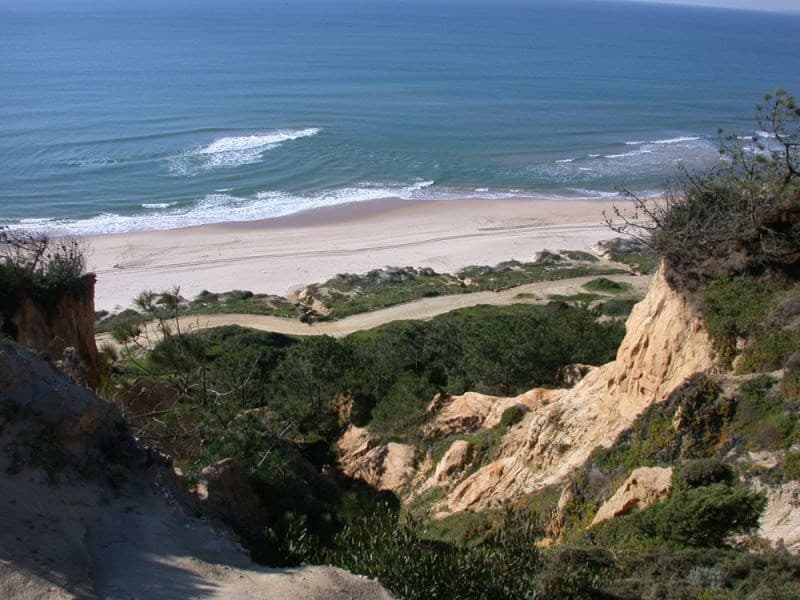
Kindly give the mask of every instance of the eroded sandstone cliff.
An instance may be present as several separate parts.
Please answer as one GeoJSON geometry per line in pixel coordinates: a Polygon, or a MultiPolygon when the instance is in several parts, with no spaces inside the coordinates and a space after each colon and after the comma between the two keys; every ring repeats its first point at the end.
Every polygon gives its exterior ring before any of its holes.
{"type": "MultiPolygon", "coordinates": [[[[713,349],[704,323],[687,298],[670,288],[661,269],[656,275],[644,300],[635,306],[627,322],[627,332],[614,361],[591,371],[574,388],[563,390],[534,389],[513,400],[532,409],[519,424],[511,428],[502,441],[501,458],[480,469],[455,486],[447,496],[446,511],[481,510],[520,494],[529,493],[561,481],[576,467],[583,463],[597,446],[610,446],[621,432],[649,405],[662,401],[689,376],[697,372],[710,370],[713,365],[713,349]]],[[[510,399],[496,399],[499,404],[507,406],[510,399]]]]}

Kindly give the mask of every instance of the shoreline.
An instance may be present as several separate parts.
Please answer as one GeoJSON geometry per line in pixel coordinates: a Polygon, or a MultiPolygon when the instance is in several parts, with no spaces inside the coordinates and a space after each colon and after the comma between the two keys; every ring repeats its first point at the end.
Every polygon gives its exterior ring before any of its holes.
{"type": "Polygon", "coordinates": [[[153,230],[85,236],[89,246],[88,267],[97,274],[96,309],[115,310],[130,306],[133,298],[145,289],[160,291],[178,285],[183,296],[191,299],[204,289],[219,292],[237,289],[285,295],[308,284],[322,282],[344,271],[360,273],[386,266],[430,267],[441,272],[452,272],[469,265],[493,265],[508,259],[529,260],[533,253],[545,249],[589,250],[596,242],[616,236],[602,223],[602,212],[616,205],[628,205],[628,199],[560,199],[544,198],[489,200],[409,200],[392,198],[318,208],[281,217],[247,222],[227,222],[167,230],[153,230]]]}

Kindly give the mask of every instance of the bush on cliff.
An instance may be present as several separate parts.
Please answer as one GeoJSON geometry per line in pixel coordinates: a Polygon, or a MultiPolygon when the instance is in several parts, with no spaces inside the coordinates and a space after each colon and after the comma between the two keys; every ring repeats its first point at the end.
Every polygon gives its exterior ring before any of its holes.
{"type": "Polygon", "coordinates": [[[41,303],[47,308],[64,296],[70,294],[82,295],[86,289],[84,278],[86,272],[85,247],[78,240],[67,238],[53,238],[47,235],[22,231],[11,231],[0,228],[0,325],[5,333],[13,337],[15,333],[9,321],[17,311],[25,294],[41,303]]]}
{"type": "Polygon", "coordinates": [[[724,140],[718,165],[706,173],[685,173],[662,199],[635,199],[633,212],[617,209],[607,217],[608,224],[616,231],[633,236],[657,251],[665,261],[671,283],[682,288],[695,288],[708,276],[781,274],[796,278],[800,275],[800,109],[793,96],[782,90],[765,96],[765,105],[758,105],[757,128],[768,133],[765,139],[755,135],[746,139],[733,135],[724,140]]]}

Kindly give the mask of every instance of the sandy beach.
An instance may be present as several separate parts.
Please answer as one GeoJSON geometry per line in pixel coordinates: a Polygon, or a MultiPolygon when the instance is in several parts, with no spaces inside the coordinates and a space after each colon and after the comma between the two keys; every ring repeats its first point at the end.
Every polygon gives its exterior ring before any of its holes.
{"type": "Polygon", "coordinates": [[[362,272],[385,266],[429,266],[443,273],[474,264],[495,264],[507,259],[528,260],[534,252],[544,249],[566,249],[587,250],[598,241],[615,236],[604,226],[602,212],[627,201],[543,199],[414,201],[389,199],[316,210],[275,219],[254,222],[221,224],[162,231],[149,231],[89,237],[89,268],[97,274],[96,309],[111,310],[129,306],[134,297],[147,288],[157,292],[177,285],[188,299],[205,289],[217,292],[240,289],[261,293],[285,294],[310,283],[323,281],[341,272],[362,272]]]}

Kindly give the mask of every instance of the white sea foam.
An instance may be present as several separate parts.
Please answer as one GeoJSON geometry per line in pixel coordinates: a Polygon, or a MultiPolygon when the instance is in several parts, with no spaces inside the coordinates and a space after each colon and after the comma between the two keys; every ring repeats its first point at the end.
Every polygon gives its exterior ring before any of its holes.
{"type": "Polygon", "coordinates": [[[666,145],[697,141],[703,139],[699,136],[678,136],[680,137],[652,140],[648,141],[638,140],[626,141],[624,145],[633,146],[642,146],[654,144],[657,145],[666,145]]]}
{"type": "Polygon", "coordinates": [[[566,159],[557,160],[554,162],[561,164],[566,164],[571,163],[575,160],[573,158],[570,158],[566,159]]]}
{"type": "Polygon", "coordinates": [[[642,150],[617,154],[613,154],[605,155],[604,158],[611,159],[616,159],[637,156],[644,154],[651,154],[653,150],[642,149],[642,150]]]}
{"type": "Polygon", "coordinates": [[[650,141],[649,144],[666,145],[671,144],[675,144],[687,142],[698,141],[702,139],[701,137],[697,136],[683,136],[679,137],[664,139],[650,141]]]}
{"type": "Polygon", "coordinates": [[[141,206],[146,209],[165,209],[175,205],[175,202],[168,202],[166,203],[142,203],[141,206]]]}
{"type": "Polygon", "coordinates": [[[581,197],[592,198],[613,198],[622,196],[623,195],[616,191],[608,191],[594,190],[582,188],[568,188],[568,190],[575,193],[581,197]]]}
{"type": "Polygon", "coordinates": [[[528,168],[527,172],[560,186],[591,189],[596,186],[602,188],[613,182],[622,184],[635,178],[644,177],[666,180],[675,172],[677,162],[683,162],[692,168],[696,167],[701,168],[710,166],[720,159],[717,146],[711,141],[702,137],[686,136],[655,140],[651,142],[628,142],[626,150],[609,151],[605,154],[594,153],[575,159],[571,162],[555,162],[541,163],[528,168]]]}
{"type": "Polygon", "coordinates": [[[220,138],[207,145],[192,149],[179,156],[168,158],[168,165],[171,173],[177,175],[192,175],[207,170],[219,168],[236,167],[260,162],[265,152],[278,147],[287,142],[317,135],[321,130],[315,127],[296,130],[280,130],[262,134],[255,134],[243,136],[232,136],[220,138]]]}
{"type": "MultiPolygon", "coordinates": [[[[125,232],[137,230],[163,230],[211,223],[255,220],[273,218],[324,207],[389,198],[410,199],[424,199],[448,196],[447,190],[438,191],[430,190],[435,184],[430,180],[419,180],[403,185],[389,185],[373,183],[364,183],[356,186],[323,191],[315,194],[300,195],[277,191],[266,191],[258,193],[251,197],[240,197],[225,193],[209,194],[191,206],[177,206],[173,203],[150,203],[141,205],[149,212],[135,215],[123,215],[112,213],[104,213],[88,219],[78,220],[43,219],[40,223],[31,223],[30,228],[77,235],[88,235],[125,232]]],[[[23,223],[9,223],[10,228],[23,228],[23,223]]]]}
{"type": "Polygon", "coordinates": [[[18,220],[18,223],[21,225],[35,226],[45,224],[52,222],[52,218],[23,218],[18,220]]]}

